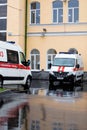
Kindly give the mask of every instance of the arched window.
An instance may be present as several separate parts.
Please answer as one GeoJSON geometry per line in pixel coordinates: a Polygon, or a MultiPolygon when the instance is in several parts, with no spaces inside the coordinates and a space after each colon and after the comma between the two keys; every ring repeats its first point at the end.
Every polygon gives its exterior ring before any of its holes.
{"type": "Polygon", "coordinates": [[[34,49],[32,50],[30,56],[31,54],[31,69],[34,70],[39,70],[40,68],[40,54],[38,50],[36,49],[34,49]]]}
{"type": "Polygon", "coordinates": [[[47,69],[50,69],[50,62],[52,65],[53,61],[53,60],[56,54],[57,54],[56,50],[52,49],[49,49],[47,52],[47,69]]]}
{"type": "Polygon", "coordinates": [[[80,21],[79,20],[79,4],[78,0],[72,0],[68,1],[68,22],[73,23],[80,21]]]}
{"type": "Polygon", "coordinates": [[[30,10],[31,8],[30,12],[31,16],[30,14],[31,17],[30,18],[31,24],[39,24],[40,22],[40,3],[38,2],[33,2],[35,3],[31,3],[31,5],[30,10]]]}
{"type": "Polygon", "coordinates": [[[62,23],[63,21],[63,2],[58,0],[56,1],[54,1],[52,7],[53,5],[53,23],[62,23]]]}
{"type": "Polygon", "coordinates": [[[75,48],[71,48],[67,51],[73,53],[74,54],[78,54],[78,50],[75,48]]]}

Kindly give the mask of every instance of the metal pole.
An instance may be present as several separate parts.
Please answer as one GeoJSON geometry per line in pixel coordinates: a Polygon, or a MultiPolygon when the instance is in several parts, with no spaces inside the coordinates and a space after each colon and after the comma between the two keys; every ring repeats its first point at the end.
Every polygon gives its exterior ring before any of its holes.
{"type": "Polygon", "coordinates": [[[27,45],[27,9],[28,1],[26,0],[25,3],[25,55],[26,57],[27,45]]]}

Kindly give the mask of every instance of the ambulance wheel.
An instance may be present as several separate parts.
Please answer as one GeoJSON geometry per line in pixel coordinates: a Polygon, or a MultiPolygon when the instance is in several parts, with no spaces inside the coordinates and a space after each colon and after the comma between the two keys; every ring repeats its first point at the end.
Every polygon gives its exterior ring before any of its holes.
{"type": "Polygon", "coordinates": [[[30,88],[31,84],[31,80],[30,76],[28,76],[26,82],[26,84],[24,86],[24,90],[26,90],[30,88]]]}
{"type": "Polygon", "coordinates": [[[72,82],[74,86],[76,83],[76,77],[77,76],[73,77],[73,81],[72,82]]]}
{"type": "Polygon", "coordinates": [[[49,90],[54,90],[53,83],[52,81],[49,81],[49,90]]]}
{"type": "Polygon", "coordinates": [[[3,81],[1,76],[0,79],[0,88],[3,88],[3,81]]]}
{"type": "Polygon", "coordinates": [[[83,74],[81,77],[80,83],[83,83],[83,74]]]}

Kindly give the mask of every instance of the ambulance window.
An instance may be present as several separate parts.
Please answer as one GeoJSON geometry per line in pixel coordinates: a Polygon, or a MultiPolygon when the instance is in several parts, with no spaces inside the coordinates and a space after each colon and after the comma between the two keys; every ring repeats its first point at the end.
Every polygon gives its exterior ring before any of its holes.
{"type": "Polygon", "coordinates": [[[24,55],[21,51],[20,54],[21,63],[25,65],[26,60],[24,55]]]}
{"type": "Polygon", "coordinates": [[[16,51],[11,50],[7,50],[7,60],[9,63],[13,63],[18,64],[19,62],[19,61],[18,58],[19,60],[18,56],[18,52],[16,51]]]}
{"type": "Polygon", "coordinates": [[[53,65],[57,66],[61,66],[74,67],[75,63],[75,59],[73,58],[55,58],[54,61],[53,65]]]}

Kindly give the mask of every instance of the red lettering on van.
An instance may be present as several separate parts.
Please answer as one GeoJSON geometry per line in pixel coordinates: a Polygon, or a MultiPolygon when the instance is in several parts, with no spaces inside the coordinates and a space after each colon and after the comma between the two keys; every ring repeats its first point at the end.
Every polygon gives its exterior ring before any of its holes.
{"type": "Polygon", "coordinates": [[[4,55],[3,51],[0,51],[0,57],[4,57],[4,55]]]}

